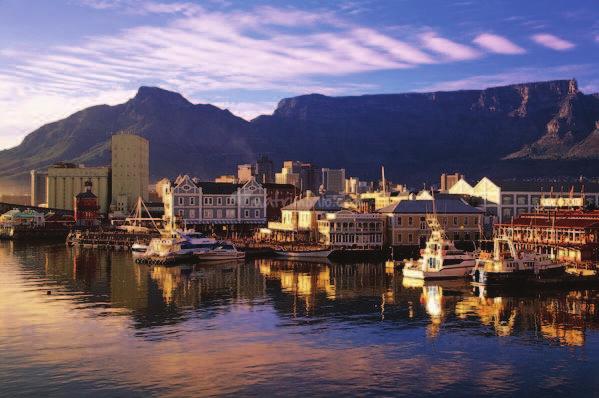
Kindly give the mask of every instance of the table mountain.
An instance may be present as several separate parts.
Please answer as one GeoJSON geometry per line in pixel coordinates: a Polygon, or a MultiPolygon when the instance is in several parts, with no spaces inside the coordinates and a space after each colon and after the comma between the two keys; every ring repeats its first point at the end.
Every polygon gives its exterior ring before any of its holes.
{"type": "Polygon", "coordinates": [[[275,160],[298,159],[332,167],[345,167],[351,175],[374,178],[382,163],[396,180],[410,182],[430,180],[442,171],[461,170],[471,175],[514,176],[597,174],[596,164],[599,157],[599,96],[582,94],[575,80],[554,81],[518,84],[481,90],[332,97],[316,94],[305,95],[281,100],[273,114],[261,116],[249,122],[212,105],[191,103],[177,93],[150,87],[141,87],[134,98],[117,106],[98,105],[85,109],[59,121],[42,126],[27,136],[19,146],[0,152],[0,178],[25,181],[29,169],[46,167],[58,161],[73,161],[90,165],[109,164],[109,137],[121,131],[134,131],[150,140],[152,177],[171,176],[185,172],[205,178],[234,171],[236,164],[254,160],[257,153],[267,153],[275,160]]]}

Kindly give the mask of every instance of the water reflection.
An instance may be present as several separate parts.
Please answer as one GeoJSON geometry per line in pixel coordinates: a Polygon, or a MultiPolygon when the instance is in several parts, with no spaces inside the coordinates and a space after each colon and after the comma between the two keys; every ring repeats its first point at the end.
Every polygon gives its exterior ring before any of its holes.
{"type": "MultiPolygon", "coordinates": [[[[173,267],[136,265],[129,254],[105,251],[78,250],[61,245],[29,247],[11,242],[1,242],[0,305],[0,355],[13,359],[10,366],[0,364],[0,394],[15,391],[1,389],[7,377],[26,382],[30,369],[51,365],[49,372],[67,369],[89,384],[107,377],[120,389],[110,393],[155,392],[185,395],[200,387],[211,394],[254,393],[273,394],[280,387],[306,393],[321,391],[321,395],[352,392],[360,395],[407,393],[417,388],[431,395],[452,392],[457,395],[464,384],[481,395],[516,392],[522,385],[517,382],[506,386],[505,381],[526,375],[559,391],[583,381],[585,373],[575,374],[576,366],[588,366],[595,356],[572,357],[567,349],[583,347],[589,354],[597,350],[598,290],[559,290],[535,292],[491,292],[473,288],[464,281],[425,282],[404,279],[381,263],[344,264],[260,259],[241,264],[182,265],[173,267]],[[545,356],[554,370],[537,368],[545,356]],[[216,376],[228,380],[225,385],[211,380],[216,376]],[[191,363],[196,377],[187,378],[191,363]]],[[[69,388],[70,378],[58,379],[61,387],[69,388]]],[[[30,392],[37,392],[35,383],[29,383],[30,392]]],[[[591,388],[595,380],[586,380],[586,387],[591,388]]]]}

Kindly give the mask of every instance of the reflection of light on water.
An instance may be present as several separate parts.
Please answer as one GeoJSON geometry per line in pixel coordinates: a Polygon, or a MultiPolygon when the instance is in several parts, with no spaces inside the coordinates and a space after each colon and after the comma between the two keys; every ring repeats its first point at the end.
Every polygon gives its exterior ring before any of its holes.
{"type": "Polygon", "coordinates": [[[408,288],[420,288],[424,286],[424,280],[420,279],[411,278],[405,277],[403,277],[402,282],[402,286],[408,288]]]}
{"type": "Polygon", "coordinates": [[[425,309],[431,318],[431,322],[427,328],[427,335],[430,337],[435,337],[439,334],[441,325],[443,321],[443,287],[436,285],[423,286],[423,292],[421,296],[421,300],[424,304],[425,309]]]}
{"type": "Polygon", "coordinates": [[[469,297],[464,298],[457,303],[455,313],[459,318],[464,319],[470,316],[477,316],[484,325],[492,326],[498,336],[508,336],[512,334],[517,316],[517,308],[510,308],[509,301],[504,298],[500,297],[489,298],[481,296],[469,297]]]}

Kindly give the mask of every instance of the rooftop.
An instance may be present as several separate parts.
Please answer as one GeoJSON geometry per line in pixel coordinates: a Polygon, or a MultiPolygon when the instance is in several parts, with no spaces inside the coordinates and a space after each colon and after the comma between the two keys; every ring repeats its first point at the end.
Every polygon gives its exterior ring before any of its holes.
{"type": "MultiPolygon", "coordinates": [[[[394,203],[378,210],[379,213],[390,213],[413,214],[428,214],[433,213],[433,200],[404,200],[397,203],[394,203]]],[[[484,212],[470,205],[460,198],[443,198],[434,200],[434,207],[436,212],[442,214],[479,214],[484,212]]]]}

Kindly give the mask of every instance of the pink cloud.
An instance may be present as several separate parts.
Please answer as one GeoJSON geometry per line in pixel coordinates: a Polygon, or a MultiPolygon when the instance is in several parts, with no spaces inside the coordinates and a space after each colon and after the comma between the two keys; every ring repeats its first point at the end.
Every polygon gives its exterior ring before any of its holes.
{"type": "Polygon", "coordinates": [[[421,35],[422,44],[428,49],[445,56],[447,60],[459,61],[462,60],[470,60],[478,58],[482,54],[473,48],[450,40],[439,36],[434,33],[431,32],[421,35]]]}
{"type": "Polygon", "coordinates": [[[484,33],[477,36],[473,41],[477,45],[487,50],[495,53],[504,54],[521,54],[526,52],[523,48],[517,45],[506,38],[498,35],[488,33],[484,33]]]}
{"type": "Polygon", "coordinates": [[[543,33],[545,34],[536,34],[531,36],[532,40],[541,45],[548,48],[559,51],[563,51],[571,49],[575,47],[575,44],[551,34],[543,33]]]}

